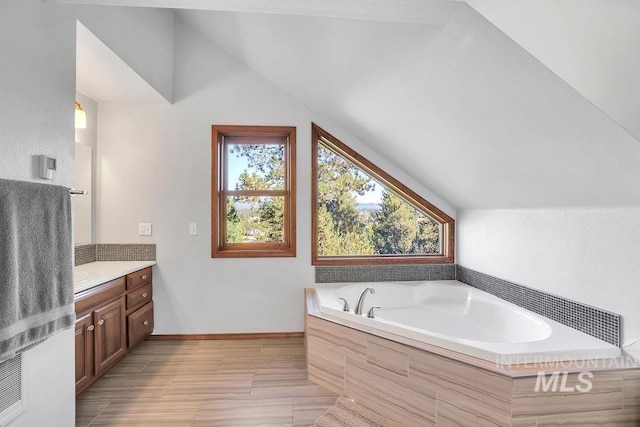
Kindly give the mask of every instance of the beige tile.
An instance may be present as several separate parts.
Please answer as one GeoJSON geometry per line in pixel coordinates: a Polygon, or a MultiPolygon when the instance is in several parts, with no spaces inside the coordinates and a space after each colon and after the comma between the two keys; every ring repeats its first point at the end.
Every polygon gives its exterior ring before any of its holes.
{"type": "Polygon", "coordinates": [[[444,394],[438,393],[437,410],[437,427],[469,426],[478,427],[511,427],[511,422],[509,418],[499,414],[490,412],[483,408],[469,404],[457,402],[453,403],[452,399],[447,398],[444,394]]]}
{"type": "Polygon", "coordinates": [[[640,426],[640,414],[637,409],[629,409],[625,410],[603,411],[582,412],[570,414],[558,414],[538,417],[538,427],[555,427],[560,426],[565,427],[569,426],[578,427],[635,427],[640,426]]]}
{"type": "Polygon", "coordinates": [[[99,380],[86,392],[80,397],[84,400],[92,400],[129,401],[135,399],[160,398],[173,378],[168,376],[105,376],[99,380]]]}
{"type": "Polygon", "coordinates": [[[176,376],[166,388],[161,396],[166,399],[179,398],[188,398],[198,400],[208,399],[221,397],[248,396],[250,393],[253,380],[253,373],[245,373],[241,374],[196,374],[176,376]]]}
{"type": "Polygon", "coordinates": [[[319,385],[309,380],[306,372],[297,371],[299,372],[281,373],[277,373],[273,372],[256,374],[254,380],[251,392],[251,397],[285,397],[335,395],[336,394],[319,385]]]}
{"type": "Polygon", "coordinates": [[[310,396],[294,397],[293,402],[293,407],[294,425],[299,426],[309,426],[313,424],[317,418],[324,414],[328,408],[334,404],[338,396],[335,394],[327,394],[329,395],[317,396],[310,396]]]}
{"type": "Polygon", "coordinates": [[[578,374],[567,374],[564,386],[568,391],[561,391],[564,376],[563,372],[558,372],[557,381],[549,375],[545,378],[549,388],[545,393],[543,381],[537,377],[527,377],[514,379],[513,399],[512,412],[514,417],[522,417],[553,414],[621,409],[623,401],[623,381],[619,372],[593,372],[593,378],[583,377],[581,382],[578,374]],[[591,381],[592,389],[586,392],[580,392],[578,387],[585,387],[584,379],[591,381]]]}
{"type": "Polygon", "coordinates": [[[512,418],[511,423],[511,427],[537,427],[537,419],[535,418],[520,418],[516,419],[512,418]]]}
{"type": "Polygon", "coordinates": [[[366,358],[367,362],[374,365],[403,377],[408,377],[409,367],[409,357],[407,351],[403,345],[387,340],[376,337],[370,336],[367,340],[366,358]]]}
{"type": "Polygon", "coordinates": [[[346,366],[345,395],[353,399],[360,404],[394,421],[413,426],[424,426],[435,425],[436,415],[436,392],[426,386],[420,381],[413,381],[407,378],[400,377],[396,374],[380,367],[348,358],[346,366]]]}
{"type": "Polygon", "coordinates": [[[138,426],[169,425],[173,426],[204,425],[294,425],[293,400],[299,401],[296,418],[299,425],[318,411],[325,411],[335,400],[336,394],[308,380],[304,350],[304,341],[300,339],[287,340],[215,341],[164,342],[145,343],[125,358],[112,374],[104,377],[78,399],[77,423],[81,426],[94,425],[133,425],[138,426]],[[195,417],[201,403],[205,406],[196,422],[195,417]],[[324,408],[319,407],[328,401],[324,408]]]}
{"type": "Polygon", "coordinates": [[[333,362],[312,354],[309,354],[308,359],[308,378],[315,383],[328,389],[337,394],[344,394],[344,364],[337,364],[333,362]]]}
{"type": "Polygon", "coordinates": [[[492,412],[507,416],[511,416],[511,394],[512,382],[510,378],[497,373],[459,362],[416,349],[409,349],[409,378],[423,381],[425,385],[435,390],[446,394],[456,401],[466,402],[492,412]]]}
{"type": "Polygon", "coordinates": [[[194,426],[248,425],[293,425],[293,398],[267,398],[263,399],[251,398],[238,398],[236,399],[221,399],[205,402],[203,402],[195,417],[194,426]]]}
{"type": "Polygon", "coordinates": [[[78,400],[76,403],[76,427],[84,427],[88,426],[90,422],[94,419],[109,405],[110,401],[100,401],[78,400]]]}
{"type": "Polygon", "coordinates": [[[127,402],[112,403],[97,416],[91,424],[91,426],[117,426],[132,425],[136,426],[147,425],[158,425],[187,426],[192,423],[200,406],[200,401],[190,402],[178,402],[148,400],[141,405],[133,405],[127,402]]]}
{"type": "Polygon", "coordinates": [[[623,373],[623,396],[624,394],[623,407],[626,408],[640,408],[640,370],[632,370],[623,373]]]}
{"type": "Polygon", "coordinates": [[[317,339],[318,344],[325,343],[323,350],[323,357],[328,358],[332,354],[343,354],[356,359],[366,360],[366,348],[367,334],[352,329],[310,316],[308,316],[307,323],[308,332],[307,343],[310,347],[314,346],[309,342],[313,339],[317,339]]]}

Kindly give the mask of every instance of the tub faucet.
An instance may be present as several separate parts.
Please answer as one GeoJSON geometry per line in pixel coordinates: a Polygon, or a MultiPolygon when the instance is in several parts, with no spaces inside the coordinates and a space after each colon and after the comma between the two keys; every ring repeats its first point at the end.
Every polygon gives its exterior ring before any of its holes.
{"type": "Polygon", "coordinates": [[[362,315],[363,313],[363,308],[365,297],[368,293],[375,294],[375,290],[373,288],[367,287],[369,288],[364,289],[361,294],[358,300],[354,313],[357,315],[362,315]]]}

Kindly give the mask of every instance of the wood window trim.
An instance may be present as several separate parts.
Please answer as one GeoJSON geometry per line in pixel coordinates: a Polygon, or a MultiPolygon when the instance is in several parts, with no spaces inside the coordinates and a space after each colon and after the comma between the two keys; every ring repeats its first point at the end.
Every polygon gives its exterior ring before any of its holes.
{"type": "Polygon", "coordinates": [[[296,257],[296,127],[284,126],[212,125],[212,173],[211,208],[212,216],[211,247],[211,258],[285,257],[296,257]],[[228,191],[224,189],[225,179],[224,161],[224,137],[249,137],[256,138],[253,143],[267,143],[269,137],[285,137],[285,167],[284,190],[236,190],[228,191]],[[260,195],[283,196],[285,201],[284,216],[284,243],[226,243],[226,199],[227,195],[260,195]]]}
{"type": "Polygon", "coordinates": [[[311,202],[312,222],[312,265],[374,265],[407,264],[454,264],[455,242],[455,220],[431,203],[397,180],[351,148],[314,123],[312,123],[312,198],[311,202]],[[342,156],[376,180],[380,181],[409,202],[427,213],[435,220],[441,224],[442,253],[431,255],[377,255],[355,256],[319,256],[318,250],[318,145],[320,139],[331,149],[342,156]]]}

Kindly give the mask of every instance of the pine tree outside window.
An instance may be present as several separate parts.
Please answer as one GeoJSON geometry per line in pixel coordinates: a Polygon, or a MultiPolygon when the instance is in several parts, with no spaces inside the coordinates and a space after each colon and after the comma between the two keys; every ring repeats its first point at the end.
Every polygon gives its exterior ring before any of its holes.
{"type": "Polygon", "coordinates": [[[213,125],[212,130],[212,257],[290,257],[296,255],[295,236],[295,127],[253,126],[231,126],[213,125]]]}

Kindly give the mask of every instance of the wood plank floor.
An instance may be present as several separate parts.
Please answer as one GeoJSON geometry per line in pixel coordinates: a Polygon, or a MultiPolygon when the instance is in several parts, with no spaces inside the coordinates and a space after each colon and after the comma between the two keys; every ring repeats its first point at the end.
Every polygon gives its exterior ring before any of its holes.
{"type": "Polygon", "coordinates": [[[146,341],[76,400],[76,426],[252,426],[308,426],[336,401],[337,395],[309,381],[307,377],[303,338],[275,339],[207,341],[146,341]]]}

